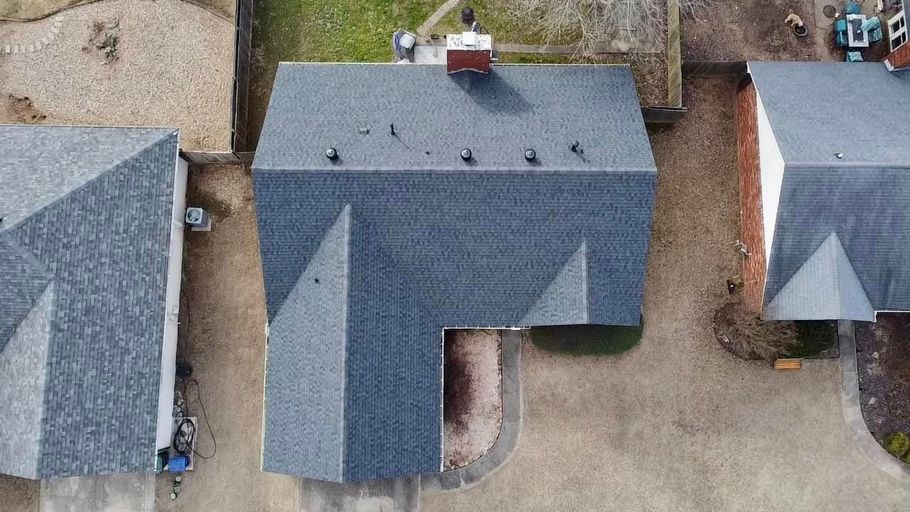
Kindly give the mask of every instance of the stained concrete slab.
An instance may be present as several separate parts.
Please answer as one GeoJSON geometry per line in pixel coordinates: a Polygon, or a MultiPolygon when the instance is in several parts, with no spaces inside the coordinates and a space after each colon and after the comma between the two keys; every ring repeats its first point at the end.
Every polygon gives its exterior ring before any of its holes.
{"type": "Polygon", "coordinates": [[[153,473],[132,473],[111,475],[76,477],[41,481],[40,510],[44,512],[155,512],[155,482],[153,473]]]}
{"type": "Polygon", "coordinates": [[[419,505],[419,477],[409,477],[357,483],[342,484],[306,479],[301,479],[301,488],[302,510],[306,512],[417,512],[419,505]]]}

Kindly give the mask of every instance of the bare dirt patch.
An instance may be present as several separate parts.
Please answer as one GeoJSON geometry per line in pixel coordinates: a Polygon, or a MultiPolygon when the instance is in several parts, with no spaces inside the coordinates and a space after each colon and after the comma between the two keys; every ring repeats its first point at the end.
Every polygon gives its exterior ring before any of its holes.
{"type": "Polygon", "coordinates": [[[687,61],[789,60],[817,60],[815,37],[821,37],[816,29],[813,0],[717,0],[697,9],[682,19],[682,35],[683,59],[687,61]],[[783,21],[791,11],[801,16],[810,33],[808,37],[798,38],[783,21]]]}
{"type": "Polygon", "coordinates": [[[1,509],[5,512],[38,512],[39,497],[40,485],[38,481],[28,480],[18,478],[5,475],[0,475],[0,503],[2,503],[1,509]]]}
{"type": "Polygon", "coordinates": [[[4,97],[0,98],[0,120],[16,124],[24,123],[29,124],[39,123],[47,119],[47,115],[45,114],[36,106],[31,98],[9,94],[4,97]]]}
{"type": "Polygon", "coordinates": [[[881,443],[888,434],[895,432],[910,433],[910,314],[894,314],[880,313],[876,323],[855,322],[858,369],[862,411],[871,433],[881,443]]]}
{"type": "Polygon", "coordinates": [[[501,365],[501,334],[494,330],[447,330],[445,334],[444,399],[444,434],[445,470],[462,467],[478,459],[492,447],[498,437],[502,422],[501,365]]]}
{"type": "MultiPolygon", "coordinates": [[[[0,19],[28,21],[40,19],[72,7],[99,1],[100,0],[0,0],[0,19]]],[[[198,5],[224,17],[231,18],[235,15],[235,0],[182,0],[198,5]]]]}
{"type": "MultiPolygon", "coordinates": [[[[187,232],[185,242],[181,337],[178,344],[178,359],[190,362],[217,444],[217,452],[212,459],[197,459],[195,470],[185,474],[178,500],[169,500],[172,482],[168,475],[158,476],[156,495],[159,512],[262,511],[299,511],[299,482],[295,478],[260,471],[266,317],[251,176],[243,166],[208,166],[190,168],[187,204],[212,208],[213,227],[211,232],[187,232]]],[[[200,425],[197,450],[204,455],[212,454],[214,447],[205,425],[200,425]]],[[[197,413],[201,411],[195,389],[190,389],[189,404],[197,413]]]]}

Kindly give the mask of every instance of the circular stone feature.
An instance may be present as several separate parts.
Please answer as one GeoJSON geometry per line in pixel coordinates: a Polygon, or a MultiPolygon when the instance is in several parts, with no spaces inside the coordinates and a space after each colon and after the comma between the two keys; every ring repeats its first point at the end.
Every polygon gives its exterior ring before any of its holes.
{"type": "Polygon", "coordinates": [[[825,5],[823,8],[823,14],[828,18],[834,18],[836,14],[837,10],[836,9],[833,5],[825,5]]]}

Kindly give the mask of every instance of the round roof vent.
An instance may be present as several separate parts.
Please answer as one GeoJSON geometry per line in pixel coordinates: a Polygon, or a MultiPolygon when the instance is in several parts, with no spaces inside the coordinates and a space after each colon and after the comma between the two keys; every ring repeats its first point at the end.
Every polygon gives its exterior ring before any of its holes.
{"type": "Polygon", "coordinates": [[[460,154],[461,158],[465,161],[469,161],[472,157],[472,153],[470,149],[466,148],[465,148],[461,150],[460,154]]]}
{"type": "Polygon", "coordinates": [[[526,160],[530,162],[536,160],[536,151],[533,149],[528,148],[524,152],[524,157],[526,160]]]}
{"type": "Polygon", "coordinates": [[[337,150],[333,147],[329,147],[325,152],[325,156],[329,159],[334,161],[338,158],[338,154],[337,150]]]}

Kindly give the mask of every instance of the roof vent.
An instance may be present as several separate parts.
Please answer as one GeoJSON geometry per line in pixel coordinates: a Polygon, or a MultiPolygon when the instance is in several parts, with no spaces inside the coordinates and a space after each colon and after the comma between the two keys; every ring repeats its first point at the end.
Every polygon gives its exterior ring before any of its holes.
{"type": "Polygon", "coordinates": [[[468,161],[472,159],[472,153],[470,149],[466,148],[465,148],[461,150],[460,154],[461,158],[465,161],[468,161]]]}
{"type": "Polygon", "coordinates": [[[526,160],[530,162],[536,160],[536,151],[533,149],[528,148],[524,152],[524,157],[526,160]]]}
{"type": "Polygon", "coordinates": [[[337,151],[334,147],[329,147],[325,152],[325,156],[332,161],[337,160],[338,156],[338,152],[337,151]]]}

